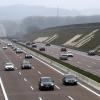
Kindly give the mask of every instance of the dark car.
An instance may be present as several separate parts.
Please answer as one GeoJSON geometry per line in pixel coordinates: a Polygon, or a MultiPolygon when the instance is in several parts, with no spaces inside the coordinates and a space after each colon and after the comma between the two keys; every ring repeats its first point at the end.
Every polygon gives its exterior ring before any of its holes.
{"type": "Polygon", "coordinates": [[[36,44],[32,44],[32,48],[37,48],[37,45],[36,44]]]}
{"type": "Polygon", "coordinates": [[[70,74],[65,74],[63,80],[62,78],[63,85],[77,85],[77,79],[74,75],[70,74]]]}
{"type": "Polygon", "coordinates": [[[44,45],[46,46],[50,46],[52,45],[48,43],[46,44],[44,45]]]}
{"type": "Polygon", "coordinates": [[[64,47],[61,48],[61,53],[62,51],[66,52],[68,50],[64,47]]]}
{"type": "Polygon", "coordinates": [[[21,67],[23,69],[31,69],[32,67],[31,63],[27,60],[23,60],[21,67]]]}
{"type": "Polygon", "coordinates": [[[32,55],[30,54],[25,54],[25,58],[27,59],[31,59],[32,57],[32,55]]]}
{"type": "Polygon", "coordinates": [[[96,55],[95,51],[94,50],[90,50],[88,53],[88,55],[92,56],[96,55]]]}
{"type": "Polygon", "coordinates": [[[45,47],[40,47],[39,50],[41,51],[45,51],[45,47]]]}
{"type": "Polygon", "coordinates": [[[51,77],[41,77],[39,83],[39,90],[54,90],[54,82],[51,77]]]}

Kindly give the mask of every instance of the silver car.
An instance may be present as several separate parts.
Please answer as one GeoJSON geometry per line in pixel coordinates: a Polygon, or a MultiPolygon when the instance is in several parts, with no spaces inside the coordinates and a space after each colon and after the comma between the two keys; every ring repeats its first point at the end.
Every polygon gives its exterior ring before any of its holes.
{"type": "Polygon", "coordinates": [[[9,71],[14,70],[14,64],[10,62],[9,62],[5,64],[4,67],[6,71],[9,71]]]}

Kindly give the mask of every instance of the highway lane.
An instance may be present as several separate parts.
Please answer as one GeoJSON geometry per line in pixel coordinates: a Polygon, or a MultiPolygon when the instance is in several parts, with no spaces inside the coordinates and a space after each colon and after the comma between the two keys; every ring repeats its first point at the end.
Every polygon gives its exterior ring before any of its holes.
{"type": "MultiPolygon", "coordinates": [[[[80,67],[80,68],[95,74],[99,76],[100,76],[100,65],[99,67],[100,63],[100,56],[92,56],[92,57],[87,55],[86,53],[74,50],[70,49],[67,48],[70,52],[71,50],[74,55],[74,57],[72,58],[68,58],[70,59],[64,62],[66,62],[76,66],[76,67],[80,67]]],[[[46,49],[47,50],[43,53],[46,53],[50,55],[59,59],[59,54],[62,52],[60,50],[61,48],[62,47],[53,45],[49,46],[45,46],[44,44],[40,43],[35,43],[39,46],[38,47],[37,49],[41,47],[42,46],[44,46],[46,49]]]]}
{"type": "MultiPolygon", "coordinates": [[[[38,96],[35,95],[37,94],[34,94],[32,90],[30,88],[28,84],[23,77],[20,77],[19,73],[16,69],[16,71],[4,71],[3,68],[4,70],[3,65],[4,62],[5,63],[6,58],[7,57],[8,58],[11,60],[6,54],[4,53],[7,52],[7,49],[5,52],[1,52],[0,50],[0,56],[1,54],[2,58],[0,58],[0,62],[2,62],[3,62],[3,63],[1,63],[0,64],[0,68],[2,69],[0,72],[0,76],[4,84],[4,87],[6,91],[7,95],[9,99],[10,100],[33,100],[34,97],[34,100],[38,100],[38,96]],[[6,57],[5,56],[6,55],[6,57]]],[[[0,99],[0,100],[4,100],[5,99],[0,99]]],[[[18,63],[17,60],[16,62],[18,63]]]]}
{"type": "MultiPolygon", "coordinates": [[[[21,75],[25,78],[30,86],[31,89],[34,88],[33,91],[34,89],[35,93],[39,95],[39,97],[40,97],[44,100],[52,100],[50,99],[57,100],[61,100],[59,99],[67,100],[65,99],[69,100],[68,99],[70,100],[69,96],[70,98],[70,96],[74,98],[74,100],[89,100],[91,96],[92,98],[92,100],[99,100],[99,98],[82,87],[80,86],[79,85],[74,87],[75,86],[68,86],[70,87],[63,86],[61,82],[62,77],[63,76],[53,70],[47,67],[48,66],[41,63],[35,59],[32,59],[31,61],[33,65],[33,69],[31,70],[25,71],[27,70],[20,70],[21,75]],[[48,75],[52,77],[53,77],[56,83],[55,90],[54,92],[50,91],[51,92],[46,91],[46,92],[44,91],[42,92],[38,90],[38,83],[37,81],[39,80],[40,76],[46,76],[44,75],[48,75]]],[[[20,62],[20,60],[23,60],[24,55],[15,56],[17,55],[13,52],[11,51],[13,50],[8,50],[10,51],[5,52],[13,62],[19,60],[18,62],[20,62]]],[[[17,68],[20,69],[20,64],[19,66],[17,65],[17,68]]],[[[17,64],[17,62],[15,63],[17,64]]]]}

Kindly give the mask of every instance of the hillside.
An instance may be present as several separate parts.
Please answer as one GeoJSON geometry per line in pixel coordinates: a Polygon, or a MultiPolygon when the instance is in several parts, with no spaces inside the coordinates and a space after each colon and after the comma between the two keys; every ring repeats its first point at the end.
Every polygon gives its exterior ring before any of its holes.
{"type": "Polygon", "coordinates": [[[43,30],[39,31],[29,35],[29,34],[24,37],[28,37],[25,39],[29,40],[34,41],[34,40],[39,42],[39,39],[43,39],[42,43],[43,42],[47,42],[58,45],[64,45],[64,46],[80,50],[84,51],[88,51],[89,50],[94,49],[98,51],[99,51],[100,39],[100,23],[93,23],[89,24],[81,24],[71,25],[58,27],[50,28],[43,30]],[[45,41],[45,37],[49,37],[46,39],[45,41]],[[44,40],[43,38],[44,36],[44,40]]]}

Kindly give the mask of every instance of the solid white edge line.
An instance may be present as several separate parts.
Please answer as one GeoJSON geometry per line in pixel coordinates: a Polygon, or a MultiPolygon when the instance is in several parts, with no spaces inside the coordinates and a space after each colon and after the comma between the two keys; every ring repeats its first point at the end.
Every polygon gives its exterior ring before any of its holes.
{"type": "Polygon", "coordinates": [[[43,100],[40,96],[39,98],[38,96],[39,100],[43,100]]]}
{"type": "Polygon", "coordinates": [[[68,96],[69,99],[74,100],[71,96],[68,96]]]}
{"type": "MultiPolygon", "coordinates": [[[[33,55],[34,58],[46,65],[54,70],[62,75],[64,75],[64,73],[63,73],[50,65],[45,62],[34,56],[33,55]]],[[[91,89],[84,85],[79,82],[78,83],[78,84],[87,90],[99,97],[100,97],[100,94],[97,93],[91,89]]]]}
{"type": "Polygon", "coordinates": [[[87,90],[91,92],[99,97],[100,97],[100,94],[97,93],[84,85],[79,82],[78,83],[78,84],[87,90]]]}
{"type": "Polygon", "coordinates": [[[1,86],[4,96],[5,100],[8,100],[7,94],[4,87],[3,83],[1,79],[1,76],[0,78],[0,82],[1,86]]]}
{"type": "Polygon", "coordinates": [[[56,84],[55,87],[59,90],[60,90],[60,86],[59,88],[56,84]]]}

